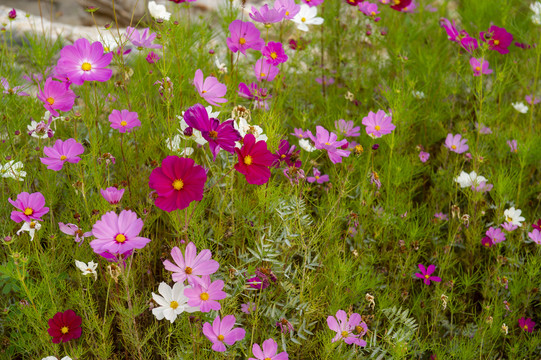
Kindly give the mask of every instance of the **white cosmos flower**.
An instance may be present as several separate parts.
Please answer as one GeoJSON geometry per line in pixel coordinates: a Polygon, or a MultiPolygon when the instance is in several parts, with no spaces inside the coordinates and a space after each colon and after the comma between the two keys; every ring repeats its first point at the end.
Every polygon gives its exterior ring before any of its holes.
{"type": "Polygon", "coordinates": [[[522,102],[515,102],[517,103],[512,103],[512,106],[519,112],[524,114],[528,112],[528,107],[522,102]]]}
{"type": "Polygon", "coordinates": [[[215,60],[215,65],[218,69],[218,70],[221,74],[225,74],[229,71],[228,70],[225,63],[221,63],[220,59],[217,56],[215,60]]]}
{"type": "Polygon", "coordinates": [[[36,230],[37,231],[41,229],[41,225],[36,221],[32,221],[28,222],[24,222],[23,226],[15,234],[19,235],[24,231],[29,233],[31,240],[32,241],[33,241],[36,230]]]}
{"type": "Polygon", "coordinates": [[[194,150],[192,147],[184,147],[184,141],[183,143],[184,138],[180,135],[176,135],[172,138],[169,138],[165,140],[167,148],[171,151],[174,152],[178,153],[182,156],[189,156],[193,154],[194,150]]]}
{"type": "MultiPolygon", "coordinates": [[[[256,142],[261,140],[266,141],[268,140],[267,136],[263,134],[263,129],[256,125],[250,125],[247,120],[241,117],[237,122],[234,122],[234,127],[240,134],[242,138],[249,133],[253,134],[256,142]]],[[[241,143],[237,141],[235,146],[238,148],[242,147],[241,143]]]]}
{"type": "Polygon", "coordinates": [[[422,99],[426,97],[425,96],[424,92],[420,91],[414,91],[416,90],[412,91],[412,95],[416,98],[418,99],[422,99]]]}
{"type": "Polygon", "coordinates": [[[98,265],[98,264],[93,262],[93,261],[88,262],[88,264],[85,263],[77,260],[75,260],[75,263],[77,267],[81,270],[83,276],[90,275],[94,275],[95,281],[97,278],[97,274],[96,269],[98,265]]]}
{"type": "Polygon", "coordinates": [[[23,181],[27,173],[23,170],[24,164],[21,162],[15,162],[14,160],[10,160],[10,161],[3,165],[0,164],[0,174],[2,178],[11,178],[16,180],[23,181]]]}
{"type": "MultiPolygon", "coordinates": [[[[54,356],[48,356],[48,357],[41,359],[44,360],[59,360],[54,356]]],[[[70,357],[66,356],[61,359],[62,360],[73,360],[70,357]]]]}
{"type": "MultiPolygon", "coordinates": [[[[31,133],[31,136],[35,138],[44,139],[49,138],[49,134],[44,127],[39,128],[38,130],[38,125],[42,124],[41,122],[39,123],[34,120],[31,120],[31,124],[26,126],[29,133],[31,133]]],[[[53,135],[54,135],[54,131],[51,130],[53,135]]]]}
{"type": "Polygon", "coordinates": [[[150,1],[148,4],[148,8],[151,16],[155,18],[155,19],[168,21],[170,19],[171,13],[167,12],[165,5],[158,4],[154,1],[150,1]]]}
{"type": "Polygon", "coordinates": [[[308,31],[308,25],[321,25],[324,21],[324,19],[320,17],[317,17],[317,7],[311,7],[305,4],[301,4],[300,12],[291,20],[297,24],[297,28],[302,31],[308,31]]]}
{"type": "Polygon", "coordinates": [[[300,139],[299,142],[299,146],[306,151],[311,152],[315,151],[316,149],[311,143],[308,139],[300,139]]]}
{"type": "Polygon", "coordinates": [[[523,226],[522,225],[522,222],[525,221],[525,217],[520,216],[522,211],[520,209],[516,209],[512,206],[511,208],[504,211],[505,220],[510,223],[519,227],[523,226]]]}
{"type": "Polygon", "coordinates": [[[158,320],[167,319],[172,323],[176,320],[177,316],[183,312],[188,312],[190,313],[200,311],[200,307],[192,307],[187,305],[188,299],[184,294],[184,290],[190,287],[178,282],[174,284],[172,288],[164,282],[161,282],[159,286],[159,295],[152,293],[152,296],[155,302],[159,304],[159,307],[152,309],[152,313],[158,320]]]}
{"type": "Polygon", "coordinates": [[[463,171],[462,171],[460,175],[453,180],[459,184],[461,188],[471,187],[473,184],[473,186],[477,186],[481,183],[483,182],[487,183],[487,179],[483,176],[477,175],[475,171],[473,171],[469,174],[463,171]]]}
{"type": "Polygon", "coordinates": [[[535,13],[531,15],[531,19],[534,24],[537,25],[541,25],[541,2],[537,1],[538,2],[532,3],[530,5],[530,9],[535,13]]]}

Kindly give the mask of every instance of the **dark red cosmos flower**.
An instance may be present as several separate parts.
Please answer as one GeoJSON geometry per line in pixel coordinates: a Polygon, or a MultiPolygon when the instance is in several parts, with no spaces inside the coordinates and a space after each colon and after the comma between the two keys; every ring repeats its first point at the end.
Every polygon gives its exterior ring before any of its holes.
{"type": "Polygon", "coordinates": [[[269,167],[273,164],[275,157],[267,148],[266,142],[261,140],[256,142],[253,134],[248,134],[244,137],[242,149],[235,148],[239,162],[235,165],[235,169],[240,173],[245,175],[246,179],[249,184],[260,185],[267,183],[270,178],[271,174],[269,167]]]}
{"type": "Polygon", "coordinates": [[[398,11],[402,11],[405,8],[411,4],[412,0],[391,0],[391,8],[398,11]]]}
{"type": "Polygon", "coordinates": [[[360,3],[364,1],[365,0],[345,0],[346,3],[353,6],[357,6],[360,3]]]}
{"type": "Polygon", "coordinates": [[[532,226],[533,228],[538,230],[541,231],[541,219],[538,219],[536,223],[532,224],[532,226]]]}
{"type": "Polygon", "coordinates": [[[81,337],[82,331],[81,326],[82,320],[73,310],[69,309],[64,312],[58,312],[50,319],[48,321],[49,326],[48,333],[53,337],[52,342],[56,344],[56,343],[65,342],[81,337]]]}

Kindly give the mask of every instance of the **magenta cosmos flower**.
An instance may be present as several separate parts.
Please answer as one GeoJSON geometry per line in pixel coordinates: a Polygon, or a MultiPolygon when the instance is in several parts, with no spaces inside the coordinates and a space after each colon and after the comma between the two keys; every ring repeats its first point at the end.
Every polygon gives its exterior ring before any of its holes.
{"type": "Polygon", "coordinates": [[[287,140],[283,139],[280,143],[277,151],[275,155],[275,160],[273,166],[277,167],[281,166],[282,162],[284,162],[289,166],[294,166],[300,169],[302,162],[300,159],[300,150],[296,150],[296,145],[290,145],[287,140]]]}
{"type": "Polygon", "coordinates": [[[227,315],[221,320],[218,314],[212,324],[206,322],[203,326],[203,334],[213,343],[212,347],[213,351],[222,352],[226,350],[224,343],[230,346],[236,342],[244,339],[246,333],[243,328],[237,328],[233,329],[236,319],[233,315],[227,315]]]}
{"type": "Polygon", "coordinates": [[[505,234],[502,231],[502,230],[497,227],[496,228],[490,227],[486,232],[486,237],[487,237],[491,240],[493,244],[502,242],[506,240],[505,234]]]}
{"type": "Polygon", "coordinates": [[[474,73],[474,76],[479,76],[482,74],[487,75],[492,73],[494,71],[491,69],[489,69],[489,62],[483,59],[479,59],[472,57],[470,60],[470,64],[474,73]]]}
{"type": "Polygon", "coordinates": [[[230,153],[233,153],[235,148],[235,142],[240,139],[240,135],[233,125],[234,120],[228,120],[221,123],[218,119],[212,118],[209,119],[206,109],[200,104],[196,104],[184,112],[184,119],[188,126],[200,131],[204,139],[208,141],[210,149],[213,155],[213,160],[215,160],[218,152],[222,149],[230,153]]]}
{"type": "Polygon", "coordinates": [[[405,8],[409,6],[412,2],[412,0],[391,0],[391,8],[398,11],[402,11],[405,8]]]}
{"type": "Polygon", "coordinates": [[[454,134],[449,133],[446,138],[445,142],[445,146],[450,150],[459,154],[466,152],[469,148],[470,147],[466,144],[467,140],[468,139],[462,138],[463,137],[459,134],[453,135],[454,134]]]}
{"type": "Polygon", "coordinates": [[[303,2],[311,7],[314,7],[319,5],[323,3],[325,1],[323,0],[302,0],[303,2]]]}
{"type": "Polygon", "coordinates": [[[22,86],[10,87],[8,80],[6,78],[0,77],[0,84],[3,88],[3,94],[13,95],[24,96],[29,96],[29,94],[27,93],[22,91],[22,86]]]}
{"type": "Polygon", "coordinates": [[[285,53],[282,43],[278,42],[269,42],[262,50],[262,54],[265,58],[266,62],[275,66],[281,63],[285,63],[288,59],[288,57],[285,53]]]}
{"type": "Polygon", "coordinates": [[[194,277],[195,282],[191,288],[187,288],[184,290],[184,294],[188,299],[188,306],[200,307],[200,311],[206,313],[212,310],[220,310],[222,305],[216,300],[221,300],[227,297],[227,294],[223,291],[224,283],[222,280],[218,280],[211,282],[209,275],[203,275],[201,279],[194,277]]]}
{"type": "Polygon", "coordinates": [[[137,29],[128,26],[126,29],[126,34],[131,43],[135,46],[140,50],[144,48],[159,49],[163,46],[159,44],[153,44],[153,42],[157,37],[156,33],[150,33],[150,29],[148,28],[143,29],[140,33],[137,29]]]}
{"type": "Polygon", "coordinates": [[[269,81],[267,82],[273,81],[279,72],[279,68],[267,62],[263,59],[258,59],[255,64],[253,68],[254,69],[254,73],[258,81],[269,81]]]}
{"type": "Polygon", "coordinates": [[[336,336],[331,340],[334,342],[342,340],[347,344],[352,344],[363,347],[367,344],[365,340],[362,339],[363,334],[364,336],[368,330],[367,324],[363,322],[361,316],[357,313],[353,313],[348,320],[347,313],[343,310],[338,310],[336,314],[336,318],[333,316],[328,316],[327,321],[328,326],[331,330],[336,332],[336,336]]]}
{"type": "Polygon", "coordinates": [[[347,157],[350,155],[350,151],[342,149],[342,145],[343,146],[348,144],[347,140],[343,139],[344,140],[337,141],[337,136],[335,133],[327,131],[324,127],[320,126],[316,126],[316,136],[309,132],[308,135],[312,140],[316,149],[327,150],[328,155],[331,162],[336,163],[342,163],[342,157],[347,157]]]}
{"type": "Polygon", "coordinates": [[[256,343],[253,344],[252,351],[255,358],[250,357],[248,360],[288,360],[288,355],[286,351],[277,354],[278,349],[278,345],[275,340],[271,338],[264,341],[262,345],[262,348],[256,343]]]}
{"type": "Polygon", "coordinates": [[[212,255],[211,251],[207,249],[202,250],[198,255],[197,253],[197,249],[193,242],[191,242],[186,246],[185,257],[177,246],[171,250],[171,255],[175,263],[175,265],[168,260],[163,261],[165,269],[173,272],[172,277],[173,281],[178,282],[184,282],[186,279],[190,285],[193,285],[201,279],[197,276],[210,275],[216,272],[219,267],[219,263],[216,261],[211,259],[212,255]]]}
{"type": "Polygon", "coordinates": [[[112,75],[112,70],[107,68],[111,61],[113,56],[113,52],[105,53],[101,42],[95,42],[90,44],[88,40],[83,38],[75,41],[73,45],[68,45],[63,48],[60,53],[60,58],[57,64],[57,71],[66,75],[73,84],[77,85],[81,85],[86,81],[95,81],[104,82],[109,80],[112,75]]]}
{"type": "Polygon", "coordinates": [[[329,175],[321,175],[321,173],[317,168],[313,168],[313,175],[315,175],[311,177],[307,177],[306,179],[309,183],[313,183],[316,182],[319,184],[325,183],[325,182],[329,181],[329,175]]]}
{"type": "Polygon", "coordinates": [[[378,9],[378,5],[374,3],[366,2],[362,2],[358,4],[359,11],[363,13],[365,15],[370,17],[374,17],[378,14],[380,13],[378,9]]]}
{"type": "Polygon", "coordinates": [[[384,135],[389,134],[395,129],[395,125],[392,122],[392,117],[387,115],[383,110],[378,110],[378,112],[374,114],[371,110],[368,115],[362,119],[362,124],[366,126],[366,132],[370,137],[374,138],[378,138],[384,135]]]}
{"type": "Polygon", "coordinates": [[[118,189],[115,187],[109,187],[106,189],[100,189],[100,192],[103,198],[108,202],[113,205],[118,204],[120,201],[124,193],[125,189],[118,189]]]}
{"type": "Polygon", "coordinates": [[[226,94],[227,89],[226,85],[222,84],[214,77],[210,76],[205,79],[202,71],[199,68],[195,73],[193,83],[197,90],[200,96],[204,98],[206,101],[212,105],[219,106],[217,103],[226,103],[228,100],[222,97],[226,94]]]}
{"type": "Polygon", "coordinates": [[[522,330],[527,332],[532,333],[536,324],[531,318],[525,318],[523,317],[518,320],[519,326],[522,330]]]}
{"type": "Polygon", "coordinates": [[[161,167],[155,168],[152,172],[149,178],[149,187],[157,191],[158,196],[155,200],[155,205],[162,210],[169,212],[179,209],[183,209],[189,206],[192,201],[200,201],[203,197],[204,187],[207,177],[205,170],[191,159],[177,156],[167,156],[162,162],[161,167]]]}
{"type": "Polygon", "coordinates": [[[425,163],[429,159],[430,155],[429,153],[422,151],[420,151],[419,156],[419,157],[421,161],[421,162],[425,163]]]}
{"type": "Polygon", "coordinates": [[[49,212],[49,208],[44,206],[45,204],[45,199],[43,195],[39,192],[34,193],[30,194],[27,192],[23,192],[17,195],[17,199],[14,201],[8,198],[8,200],[14,207],[18,209],[11,212],[11,219],[17,223],[24,222],[29,222],[33,220],[43,221],[41,217],[49,212]]]}
{"type": "Polygon", "coordinates": [[[271,174],[269,167],[273,164],[275,157],[267,148],[267,143],[262,140],[256,142],[254,134],[248,134],[244,137],[242,149],[234,148],[238,156],[238,162],[235,166],[235,169],[241,174],[245,175],[246,180],[249,184],[260,185],[267,183],[270,178],[271,174]]]}
{"type": "Polygon", "coordinates": [[[92,227],[92,235],[97,238],[89,243],[95,253],[100,254],[106,252],[115,255],[124,254],[135,249],[142,249],[152,240],[138,236],[143,227],[143,220],[137,217],[136,213],[129,210],[124,210],[118,215],[112,211],[105,213],[92,227]]]}
{"type": "Polygon", "coordinates": [[[541,245],[541,231],[537,229],[535,229],[530,232],[528,232],[528,237],[534,242],[539,245],[541,245]]]}
{"type": "Polygon", "coordinates": [[[284,8],[271,8],[265,3],[259,10],[252,5],[251,12],[249,15],[252,20],[268,25],[282,21],[284,17],[287,10],[284,8]]]}
{"type": "Polygon", "coordinates": [[[131,112],[125,109],[120,111],[115,109],[111,113],[108,118],[110,123],[111,128],[119,130],[120,133],[131,132],[131,129],[141,126],[141,122],[139,121],[137,112],[131,112]]]}
{"type": "Polygon", "coordinates": [[[43,164],[47,165],[47,168],[52,170],[57,171],[61,170],[65,162],[73,163],[77,163],[82,159],[78,156],[84,152],[84,147],[74,139],[70,138],[65,141],[58,139],[52,147],[44,147],[44,154],[48,157],[40,158],[43,164]]]}
{"type": "Polygon", "coordinates": [[[59,115],[58,110],[66,112],[72,110],[76,96],[74,92],[68,88],[62,82],[55,81],[51,78],[48,78],[42,90],[40,87],[37,95],[38,99],[43,102],[45,109],[50,112],[52,116],[58,117],[59,115]]]}
{"type": "Polygon", "coordinates": [[[284,19],[287,20],[291,20],[299,13],[301,6],[295,3],[295,0],[276,0],[274,4],[274,8],[277,9],[283,8],[286,10],[284,15],[284,19]]]}
{"type": "Polygon", "coordinates": [[[420,269],[421,273],[415,273],[415,274],[418,278],[423,279],[423,280],[426,285],[430,285],[431,280],[432,281],[437,282],[441,282],[441,278],[436,276],[431,276],[431,275],[435,270],[435,265],[432,264],[427,267],[429,268],[427,268],[422,264],[418,264],[418,268],[420,269]]]}
{"type": "Polygon", "coordinates": [[[256,28],[254,24],[250,22],[244,22],[240,20],[234,20],[229,26],[231,37],[227,38],[227,45],[230,50],[235,53],[239,51],[246,56],[246,50],[251,48],[258,51],[266,44],[260,37],[260,31],[256,28]]]}
{"type": "Polygon", "coordinates": [[[507,54],[509,51],[508,47],[512,44],[513,39],[513,35],[506,31],[505,28],[502,28],[492,25],[487,32],[481,32],[480,37],[482,41],[488,43],[490,50],[494,50],[502,54],[507,54]]]}
{"type": "Polygon", "coordinates": [[[52,318],[48,320],[49,329],[47,330],[49,334],[52,338],[52,342],[56,344],[63,342],[63,343],[81,337],[82,331],[81,326],[82,322],[82,318],[77,315],[74,311],[70,309],[63,312],[59,312],[55,314],[52,318]]]}

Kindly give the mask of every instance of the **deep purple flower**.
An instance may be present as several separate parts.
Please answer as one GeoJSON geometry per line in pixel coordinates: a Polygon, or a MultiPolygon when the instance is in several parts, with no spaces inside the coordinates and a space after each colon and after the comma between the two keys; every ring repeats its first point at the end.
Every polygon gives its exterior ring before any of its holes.
{"type": "Polygon", "coordinates": [[[159,49],[163,46],[159,44],[153,44],[153,42],[157,37],[156,33],[150,33],[150,29],[148,28],[143,29],[141,33],[136,29],[132,27],[128,26],[126,29],[126,34],[131,43],[139,49],[148,48],[155,49],[159,49]]]}
{"type": "Polygon", "coordinates": [[[41,162],[46,165],[48,169],[52,170],[57,171],[61,170],[65,162],[73,163],[77,163],[82,159],[78,156],[84,152],[84,147],[74,139],[70,138],[65,141],[58,139],[52,147],[45,146],[43,152],[48,157],[40,158],[41,162]]]}
{"type": "Polygon", "coordinates": [[[522,330],[527,332],[532,333],[536,324],[531,318],[525,318],[523,317],[518,320],[519,326],[522,330]]]}
{"type": "Polygon", "coordinates": [[[294,18],[300,10],[300,5],[296,4],[294,0],[276,0],[274,4],[274,8],[277,9],[283,8],[286,10],[284,15],[284,19],[286,20],[290,20],[294,18]]]}
{"type": "Polygon", "coordinates": [[[244,22],[240,20],[234,20],[229,26],[231,37],[227,38],[227,45],[230,50],[235,53],[239,50],[242,54],[246,55],[246,50],[250,48],[259,51],[265,44],[264,40],[260,39],[260,31],[256,28],[254,24],[250,22],[244,22]]]}
{"type": "Polygon", "coordinates": [[[113,205],[118,204],[120,201],[124,193],[125,189],[118,189],[115,187],[109,187],[106,189],[100,189],[100,192],[103,198],[108,202],[113,205]]]}
{"type": "Polygon", "coordinates": [[[9,84],[8,80],[6,78],[0,77],[0,83],[4,90],[3,89],[3,94],[13,95],[22,96],[29,96],[29,94],[27,93],[22,91],[22,86],[10,87],[9,84]]]}
{"type": "Polygon", "coordinates": [[[335,127],[338,133],[346,137],[355,137],[360,136],[360,126],[355,126],[354,122],[352,121],[345,121],[344,119],[340,119],[337,121],[335,121],[335,127]]]}
{"type": "Polygon", "coordinates": [[[17,223],[24,222],[31,222],[32,220],[43,221],[42,216],[49,212],[49,208],[44,206],[45,204],[45,199],[43,195],[39,192],[37,192],[30,194],[27,192],[23,192],[18,194],[16,200],[14,201],[8,198],[8,200],[17,210],[12,211],[10,217],[13,221],[17,223]]]}
{"type": "Polygon", "coordinates": [[[494,243],[490,237],[486,236],[482,238],[481,243],[484,247],[490,247],[494,246],[494,243]]]}
{"type": "Polygon", "coordinates": [[[453,135],[454,134],[449,133],[446,138],[445,145],[449,150],[455,152],[459,154],[466,152],[469,148],[470,147],[466,144],[467,140],[468,139],[462,138],[463,137],[459,134],[453,135]]]}
{"type": "Polygon", "coordinates": [[[254,66],[254,73],[258,81],[269,81],[267,82],[273,81],[276,76],[278,75],[279,71],[278,67],[275,66],[270,63],[268,63],[262,59],[259,59],[254,66]]]}
{"type": "Polygon", "coordinates": [[[16,19],[17,15],[17,13],[15,9],[13,7],[8,13],[8,17],[11,21],[12,20],[16,19]]]}
{"type": "Polygon", "coordinates": [[[336,317],[328,315],[327,322],[329,329],[336,332],[335,337],[331,340],[334,342],[342,340],[347,344],[352,344],[363,347],[367,345],[367,342],[361,338],[367,333],[368,329],[367,325],[362,320],[361,316],[357,313],[353,313],[349,318],[344,310],[337,310],[336,317]]]}
{"type": "Polygon", "coordinates": [[[76,96],[74,92],[62,83],[54,80],[48,77],[42,90],[40,87],[37,98],[42,101],[45,108],[48,111],[55,117],[60,116],[57,110],[64,111],[70,111],[73,107],[76,96]]]}
{"type": "Polygon", "coordinates": [[[218,314],[212,324],[207,322],[203,324],[203,334],[213,343],[212,347],[213,351],[222,352],[226,351],[226,347],[224,343],[230,346],[236,342],[244,339],[246,332],[243,328],[237,328],[233,329],[236,320],[233,315],[227,315],[221,320],[218,314]]]}
{"type": "Polygon", "coordinates": [[[487,32],[481,32],[480,37],[483,42],[487,42],[490,50],[494,50],[502,54],[507,54],[509,51],[508,47],[512,44],[513,39],[513,35],[508,32],[503,28],[492,25],[487,32]]]}
{"type": "Polygon", "coordinates": [[[285,14],[287,10],[284,8],[271,8],[265,3],[259,10],[252,5],[251,12],[249,15],[252,20],[262,23],[266,25],[270,25],[272,23],[281,22],[284,18],[285,14]]]}
{"type": "Polygon", "coordinates": [[[309,136],[314,143],[315,149],[327,150],[328,155],[330,160],[334,163],[342,163],[342,157],[347,157],[351,154],[349,151],[341,149],[342,146],[348,143],[345,139],[337,141],[337,134],[327,131],[324,127],[320,126],[316,126],[316,137],[309,132],[309,136]]]}
{"type": "Polygon", "coordinates": [[[422,264],[418,264],[418,268],[420,269],[421,273],[415,273],[415,274],[418,278],[423,279],[423,280],[426,285],[430,285],[431,280],[432,281],[436,282],[440,282],[442,281],[440,277],[435,276],[431,276],[431,275],[435,270],[435,265],[432,264],[427,267],[429,268],[427,268],[422,264]]]}
{"type": "Polygon", "coordinates": [[[532,224],[532,226],[533,228],[541,231],[541,219],[538,219],[537,222],[532,224]]]}
{"type": "Polygon", "coordinates": [[[474,76],[480,76],[481,74],[486,75],[490,74],[494,71],[491,69],[489,69],[489,62],[483,59],[478,59],[474,57],[473,56],[470,60],[470,64],[474,73],[474,76]]]}
{"type": "Polygon", "coordinates": [[[402,11],[412,3],[412,0],[392,0],[391,3],[392,3],[391,8],[398,11],[402,11]]]}
{"type": "Polygon", "coordinates": [[[203,73],[199,68],[195,73],[193,83],[197,90],[200,96],[204,98],[206,101],[212,105],[219,106],[217,103],[224,103],[228,101],[227,99],[223,98],[227,91],[227,87],[223,84],[218,81],[216,77],[210,76],[205,79],[203,73]]]}
{"type": "Polygon", "coordinates": [[[288,56],[285,53],[282,43],[278,42],[270,42],[264,47],[263,47],[261,51],[263,56],[265,57],[265,61],[275,66],[279,65],[280,63],[284,63],[288,60],[288,56]]]}

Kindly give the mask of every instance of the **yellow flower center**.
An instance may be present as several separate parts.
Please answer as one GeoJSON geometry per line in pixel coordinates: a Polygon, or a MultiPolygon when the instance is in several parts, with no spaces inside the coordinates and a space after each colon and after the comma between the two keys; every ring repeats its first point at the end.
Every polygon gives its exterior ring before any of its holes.
{"type": "Polygon", "coordinates": [[[476,66],[475,69],[476,71],[480,71],[482,69],[478,66],[476,66]]]}
{"type": "Polygon", "coordinates": [[[175,190],[181,190],[184,186],[184,184],[182,180],[180,179],[175,179],[172,185],[175,190]]]}
{"type": "Polygon", "coordinates": [[[122,126],[126,126],[127,124],[128,123],[124,120],[120,122],[121,127],[122,126]]]}
{"type": "Polygon", "coordinates": [[[192,274],[192,270],[193,271],[191,267],[186,267],[185,269],[185,273],[189,275],[192,274]]]}
{"type": "Polygon", "coordinates": [[[281,157],[283,159],[287,156],[284,154],[282,154],[281,157]]]}
{"type": "Polygon", "coordinates": [[[355,329],[358,333],[362,333],[364,329],[360,326],[356,326],[355,329]]]}
{"type": "Polygon", "coordinates": [[[221,334],[217,336],[217,338],[219,341],[223,341],[225,337],[223,336],[225,335],[221,335],[221,334]]]}
{"type": "Polygon", "coordinates": [[[489,241],[488,243],[487,241],[485,244],[485,247],[489,247],[490,245],[489,241]]]}
{"type": "Polygon", "coordinates": [[[262,78],[266,77],[266,74],[262,72],[260,75],[262,78]]]}
{"type": "Polygon", "coordinates": [[[373,10],[370,14],[372,15],[370,16],[375,16],[376,15],[374,11],[373,10]]]}
{"type": "Polygon", "coordinates": [[[243,160],[244,164],[249,165],[251,165],[253,161],[251,156],[250,155],[246,155],[248,156],[245,156],[243,160]]]}
{"type": "Polygon", "coordinates": [[[401,2],[401,0],[395,0],[393,1],[395,5],[399,5],[401,2]]]}
{"type": "Polygon", "coordinates": [[[50,97],[45,100],[51,105],[53,105],[55,101],[52,97],[50,97]]]}
{"type": "Polygon", "coordinates": [[[200,294],[200,299],[204,301],[207,301],[209,298],[209,294],[205,292],[200,294]]]}
{"type": "Polygon", "coordinates": [[[239,38],[239,43],[240,45],[244,45],[246,43],[246,39],[244,38],[239,38]]]}
{"type": "Polygon", "coordinates": [[[527,331],[528,331],[528,325],[524,325],[524,330],[527,331]]]}
{"type": "Polygon", "coordinates": [[[122,243],[126,241],[126,239],[125,235],[121,234],[117,234],[115,238],[115,239],[118,243],[122,243]]]}
{"type": "Polygon", "coordinates": [[[428,279],[429,279],[430,276],[429,275],[425,275],[425,278],[428,279]]]}
{"type": "Polygon", "coordinates": [[[31,229],[34,229],[36,224],[36,223],[32,221],[29,225],[31,229]]]}
{"type": "Polygon", "coordinates": [[[8,93],[10,94],[14,94],[14,90],[12,88],[8,88],[8,93]]]}
{"type": "Polygon", "coordinates": [[[277,56],[276,52],[272,52],[270,55],[270,56],[272,59],[276,59],[277,57],[277,56]]]}
{"type": "Polygon", "coordinates": [[[81,65],[81,69],[84,71],[90,71],[92,68],[91,64],[87,62],[86,62],[81,65]]]}
{"type": "Polygon", "coordinates": [[[212,139],[216,140],[218,136],[218,133],[215,131],[211,131],[210,130],[209,135],[212,139]]]}
{"type": "Polygon", "coordinates": [[[171,301],[170,306],[172,309],[175,309],[179,306],[178,302],[174,301],[171,301]]]}
{"type": "Polygon", "coordinates": [[[33,214],[34,210],[30,208],[25,208],[24,213],[25,215],[29,216],[33,214]]]}
{"type": "Polygon", "coordinates": [[[328,142],[326,142],[325,145],[330,146],[330,143],[328,142]]]}
{"type": "Polygon", "coordinates": [[[381,128],[378,124],[377,126],[376,124],[375,129],[377,131],[381,130],[381,128]]]}
{"type": "Polygon", "coordinates": [[[494,45],[499,45],[500,41],[499,40],[495,40],[493,41],[494,45]]]}
{"type": "Polygon", "coordinates": [[[455,149],[456,151],[457,147],[456,145],[452,145],[451,147],[454,151],[455,149]]]}
{"type": "Polygon", "coordinates": [[[203,94],[207,92],[206,90],[202,90],[202,92],[203,94]]]}
{"type": "Polygon", "coordinates": [[[62,327],[61,330],[62,334],[67,334],[69,332],[69,328],[66,326],[62,327]]]}
{"type": "Polygon", "coordinates": [[[506,218],[507,222],[512,222],[512,218],[508,216],[506,218]]]}
{"type": "Polygon", "coordinates": [[[301,17],[301,22],[306,22],[306,18],[304,16],[302,19],[301,17]]]}
{"type": "Polygon", "coordinates": [[[316,179],[319,179],[321,177],[319,176],[315,176],[316,179]]]}
{"type": "Polygon", "coordinates": [[[349,333],[348,331],[342,331],[341,336],[342,334],[343,339],[344,338],[348,337],[349,333]]]}
{"type": "Polygon", "coordinates": [[[63,155],[61,155],[60,160],[64,161],[65,160],[67,159],[67,156],[63,155]]]}
{"type": "Polygon", "coordinates": [[[286,11],[285,15],[288,16],[289,16],[290,12],[289,14],[289,11],[286,11]]]}

